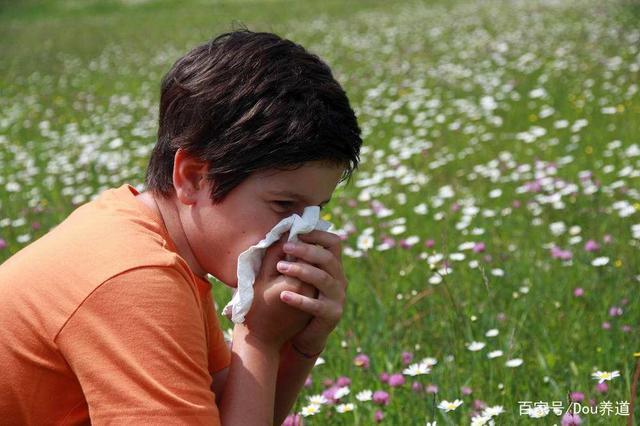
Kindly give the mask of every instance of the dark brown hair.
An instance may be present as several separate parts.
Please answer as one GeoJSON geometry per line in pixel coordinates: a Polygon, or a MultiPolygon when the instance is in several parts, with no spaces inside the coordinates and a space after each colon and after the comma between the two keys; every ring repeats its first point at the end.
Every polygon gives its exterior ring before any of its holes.
{"type": "Polygon", "coordinates": [[[168,198],[174,193],[172,174],[174,157],[178,147],[209,165],[207,179],[211,184],[211,198],[214,203],[221,202],[227,194],[253,172],[269,169],[292,170],[312,160],[345,167],[341,180],[349,179],[358,165],[362,141],[356,117],[344,90],[334,78],[328,65],[316,55],[308,52],[302,46],[271,33],[250,31],[244,28],[217,37],[195,48],[177,61],[161,81],[158,139],[151,155],[145,179],[147,189],[168,198]]]}

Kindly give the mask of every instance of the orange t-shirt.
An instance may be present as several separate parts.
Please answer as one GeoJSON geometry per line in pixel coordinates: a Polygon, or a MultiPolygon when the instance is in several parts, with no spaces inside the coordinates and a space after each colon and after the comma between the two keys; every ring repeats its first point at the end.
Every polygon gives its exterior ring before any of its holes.
{"type": "Polygon", "coordinates": [[[96,199],[77,208],[63,222],[4,262],[0,267],[0,422],[8,425],[79,424],[221,424],[211,385],[212,374],[229,366],[230,354],[214,310],[210,283],[193,274],[171,240],[159,216],[135,197],[139,192],[129,184],[103,191],[96,199]]]}

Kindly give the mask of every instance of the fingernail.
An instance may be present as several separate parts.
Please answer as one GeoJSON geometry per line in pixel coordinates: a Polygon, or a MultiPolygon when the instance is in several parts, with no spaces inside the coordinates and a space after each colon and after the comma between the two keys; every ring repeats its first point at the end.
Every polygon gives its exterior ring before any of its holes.
{"type": "Polygon", "coordinates": [[[291,299],[291,295],[287,292],[282,292],[281,295],[282,300],[286,301],[290,301],[291,299]]]}
{"type": "Polygon", "coordinates": [[[295,244],[293,243],[287,242],[289,243],[285,243],[283,247],[283,250],[287,252],[292,252],[295,248],[295,244]]]}
{"type": "Polygon", "coordinates": [[[283,271],[287,271],[290,267],[290,263],[285,261],[279,261],[277,264],[277,269],[283,271]]]}

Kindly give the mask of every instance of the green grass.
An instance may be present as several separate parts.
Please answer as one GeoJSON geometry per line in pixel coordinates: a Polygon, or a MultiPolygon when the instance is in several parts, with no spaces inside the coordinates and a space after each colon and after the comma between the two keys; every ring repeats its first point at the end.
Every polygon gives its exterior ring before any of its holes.
{"type": "MultiPolygon", "coordinates": [[[[337,228],[356,227],[343,246],[356,250],[358,235],[371,226],[377,247],[384,234],[398,240],[415,234],[420,242],[410,248],[370,249],[360,257],[343,257],[350,285],[345,315],[322,358],[327,362],[314,368],[312,387],[303,391],[295,411],[307,404],[306,397],[323,391],[323,378],[351,377],[351,393],[343,399],[357,404],[354,413],[338,414],[331,406],[304,420],[309,424],[372,424],[375,409],[383,410],[386,424],[412,425],[435,419],[441,424],[468,424],[474,399],[505,407],[495,424],[560,424],[553,414],[538,420],[519,415],[518,401],[563,401],[566,409],[567,392],[580,391],[599,401],[627,401],[639,344],[637,290],[640,283],[639,239],[632,235],[631,226],[640,222],[640,156],[632,156],[640,131],[638,6],[636,1],[488,2],[280,1],[189,2],[53,1],[0,2],[0,236],[8,246],[0,252],[0,262],[52,228],[80,204],[110,187],[141,183],[155,132],[160,79],[174,61],[196,44],[243,24],[254,30],[272,31],[298,42],[326,60],[353,101],[366,140],[361,165],[351,184],[339,189],[329,210],[337,228]],[[392,388],[378,380],[380,372],[402,372],[401,352],[413,352],[415,362],[427,356],[438,360],[431,374],[409,378],[402,387],[392,388]],[[461,399],[465,404],[448,415],[434,407],[434,395],[410,390],[412,381],[439,386],[435,401],[461,399]],[[425,256],[464,252],[465,260],[449,260],[453,270],[439,285],[428,281],[443,265],[441,259],[432,268],[425,256]],[[354,399],[362,389],[385,390],[391,394],[390,405],[381,407],[354,399]],[[591,372],[620,370],[606,394],[597,394],[591,372]],[[358,214],[375,199],[394,212],[385,218],[358,214]],[[571,264],[551,257],[549,243],[572,251],[571,264]],[[368,371],[355,366],[352,359],[361,350],[372,359],[368,371]],[[406,231],[391,235],[389,220],[405,218],[406,231]],[[458,247],[469,240],[487,245],[482,254],[458,247]],[[528,144],[521,139],[535,125],[546,132],[528,144]],[[517,189],[539,178],[542,192],[523,192],[517,189]],[[591,194],[580,175],[591,171],[597,189],[591,194]],[[367,186],[370,196],[363,193],[362,179],[380,175],[380,182],[367,186]],[[563,222],[568,230],[555,236],[549,228],[553,222],[563,222]],[[462,227],[465,204],[479,208],[462,227]],[[596,240],[601,247],[596,253],[584,251],[586,240],[596,240]],[[478,353],[466,349],[471,340],[487,343],[478,353]],[[504,366],[508,358],[522,358],[523,364],[515,369],[504,366]],[[598,256],[610,258],[608,264],[597,268],[591,262],[598,256]],[[628,202],[630,214],[620,216],[617,202],[628,202]],[[494,98],[497,108],[482,108],[485,95],[494,98]],[[454,190],[451,198],[437,196],[444,185],[454,190]],[[486,353],[499,348],[505,355],[489,360],[486,353]],[[621,316],[609,317],[612,305],[624,308],[621,316]],[[426,216],[413,211],[422,202],[429,207],[426,216]],[[538,99],[531,92],[543,87],[548,95],[538,99]],[[579,119],[589,120],[585,128],[571,129],[579,119]],[[577,185],[573,191],[552,200],[569,185],[577,185]],[[108,147],[116,137],[123,140],[120,148],[108,147]],[[461,386],[471,387],[472,395],[462,396],[461,386]],[[484,336],[493,327],[500,331],[496,337],[484,336]],[[546,106],[554,108],[550,116],[540,116],[546,106]],[[584,288],[584,297],[573,296],[577,287],[584,288]],[[489,193],[497,188],[503,192],[493,199],[489,193]],[[95,156],[85,149],[95,143],[95,156]],[[424,245],[433,238],[433,249],[424,245]]],[[[583,415],[583,424],[626,424],[626,416],[583,415]]],[[[223,286],[214,286],[214,294],[221,306],[230,298],[223,286]]]]}

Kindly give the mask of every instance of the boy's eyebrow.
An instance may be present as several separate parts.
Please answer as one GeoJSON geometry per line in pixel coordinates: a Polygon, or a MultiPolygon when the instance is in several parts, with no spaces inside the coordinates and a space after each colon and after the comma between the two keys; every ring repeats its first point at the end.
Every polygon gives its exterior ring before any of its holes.
{"type": "MultiPolygon", "coordinates": [[[[301,194],[287,190],[282,190],[280,191],[269,191],[274,195],[280,195],[285,196],[304,201],[307,205],[308,205],[312,204],[307,200],[305,196],[301,194]]],[[[321,205],[326,204],[331,200],[331,196],[330,198],[319,204],[321,205]]]]}

